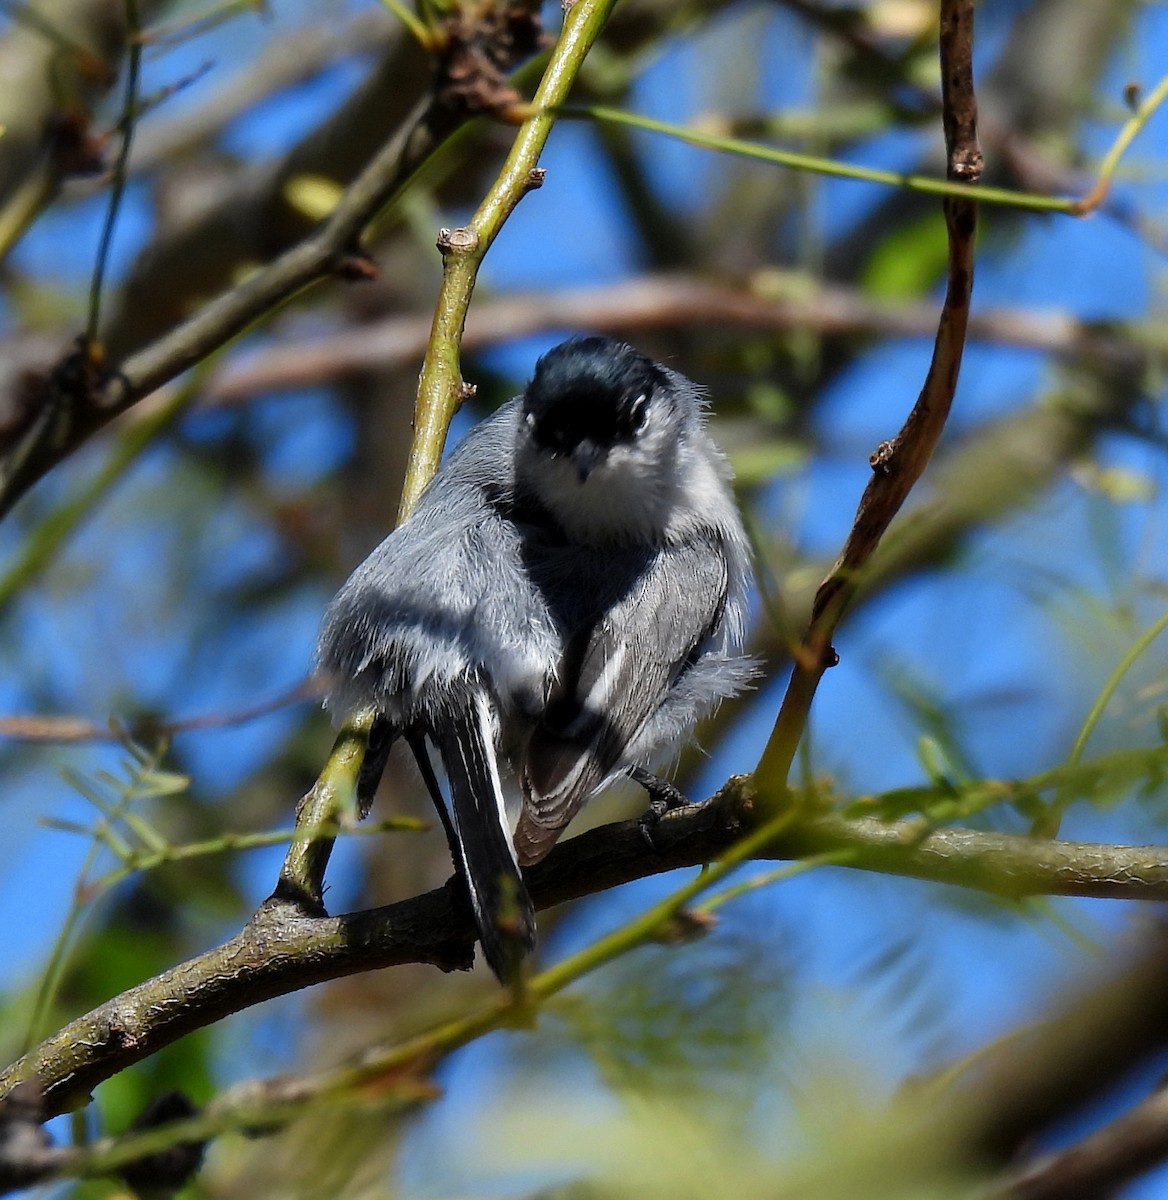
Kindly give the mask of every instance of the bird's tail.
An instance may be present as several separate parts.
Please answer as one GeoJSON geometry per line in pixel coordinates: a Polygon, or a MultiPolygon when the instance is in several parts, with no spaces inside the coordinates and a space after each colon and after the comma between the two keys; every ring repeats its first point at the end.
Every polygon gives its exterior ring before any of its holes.
{"type": "Polygon", "coordinates": [[[437,748],[448,782],[462,872],[470,897],[484,956],[495,975],[506,985],[516,978],[522,958],[535,946],[534,909],[518,867],[507,820],[495,754],[492,717],[486,695],[480,692],[426,731],[437,748]]]}
{"type": "Polygon", "coordinates": [[[398,730],[386,715],[380,714],[374,718],[367,736],[366,751],[358,774],[356,793],[360,818],[365,819],[371,809],[375,795],[388,762],[391,749],[398,735],[398,730]]]}

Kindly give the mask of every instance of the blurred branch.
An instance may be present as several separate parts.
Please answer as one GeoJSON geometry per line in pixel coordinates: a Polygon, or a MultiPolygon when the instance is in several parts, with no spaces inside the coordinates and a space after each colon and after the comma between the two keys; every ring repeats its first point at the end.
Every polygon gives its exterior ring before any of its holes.
{"type": "Polygon", "coordinates": [[[26,741],[64,743],[93,741],[146,743],[177,734],[221,728],[244,724],[288,706],[315,698],[315,690],[309,680],[271,699],[241,709],[210,713],[166,721],[148,717],[127,721],[94,722],[81,717],[48,715],[0,716],[0,737],[26,741]]]}
{"type": "Polygon", "coordinates": [[[338,60],[360,53],[380,50],[399,34],[382,10],[373,8],[356,13],[339,27],[335,21],[324,21],[297,29],[266,44],[255,58],[220,82],[203,101],[173,116],[160,115],[139,131],[128,165],[131,175],[154,171],[219,135],[234,119],[278,92],[314,76],[338,60]]]}
{"type": "Polygon", "coordinates": [[[101,309],[102,289],[127,179],[127,165],[139,114],[139,78],[143,47],[140,35],[141,25],[138,0],[125,0],[127,44],[124,99],[119,126],[121,142],[113,168],[106,214],[99,240],[96,260],[90,287],[85,342],[89,354],[101,356],[97,343],[101,309]]]}
{"type": "Polygon", "coordinates": [[[96,166],[89,125],[91,111],[114,84],[126,43],[125,11],[123,5],[102,0],[38,0],[35,6],[9,2],[2,7],[12,21],[0,42],[0,111],[5,129],[0,142],[0,228],[4,229],[3,243],[6,247],[13,239],[13,206],[25,214],[24,224],[54,195],[63,177],[96,166]]]}
{"type": "Polygon", "coordinates": [[[1116,1195],[1118,1188],[1136,1178],[1168,1157],[1168,1087],[1160,1086],[1153,1094],[1116,1119],[1070,1146],[1041,1156],[1016,1170],[1001,1185],[987,1193],[986,1200],[1091,1200],[1105,1200],[1116,1195]]]}
{"type": "MultiPolygon", "coordinates": [[[[84,483],[45,517],[24,537],[19,553],[0,577],[0,611],[45,568],[68,538],[88,519],[94,516],[101,498],[112,489],[147,448],[179,419],[199,392],[205,376],[198,371],[167,394],[154,397],[120,433],[103,464],[91,480],[84,483]]],[[[0,736],[4,735],[0,721],[0,736]]]]}
{"type": "MultiPolygon", "coordinates": [[[[461,346],[468,351],[538,332],[579,327],[612,333],[661,328],[725,326],[774,331],[809,330],[827,336],[873,336],[926,337],[936,332],[939,307],[934,303],[876,300],[854,288],[809,284],[799,276],[777,282],[759,277],[753,288],[723,284],[696,275],[648,275],[605,286],[482,298],[468,314],[461,346]],[[773,289],[790,292],[776,298],[773,289]]],[[[404,368],[424,356],[432,321],[424,316],[396,316],[316,339],[291,339],[224,366],[211,380],[205,394],[209,402],[232,402],[263,392],[311,386],[352,372],[404,368]]],[[[1159,349],[1148,344],[1157,331],[1118,330],[1113,323],[1091,323],[1064,312],[1001,308],[970,314],[969,339],[1028,348],[1135,368],[1143,367],[1159,349]]]]}
{"type": "MultiPolygon", "coordinates": [[[[312,916],[273,898],[228,942],[131,989],[65,1026],[0,1075],[0,1094],[23,1078],[35,1078],[44,1092],[47,1114],[66,1110],[102,1081],[190,1032],[267,999],[331,979],[410,962],[427,962],[444,970],[467,969],[473,961],[473,922],[456,879],[444,887],[382,908],[335,917],[312,916]]],[[[1050,841],[964,829],[931,829],[918,820],[893,822],[800,812],[776,838],[754,854],[759,859],[799,859],[843,855],[849,867],[970,887],[1002,896],[1067,895],[1162,901],[1168,899],[1168,866],[1161,846],[1136,847],[1050,841]]],[[[759,798],[744,777],[735,777],[713,798],[668,815],[654,832],[654,848],[648,847],[636,819],[600,827],[563,843],[526,877],[537,906],[541,910],[661,872],[715,862],[757,827],[758,811],[781,801],[783,789],[759,798]]]]}
{"type": "Polygon", "coordinates": [[[431,826],[419,818],[399,816],[357,825],[334,823],[324,826],[308,826],[259,832],[226,832],[216,837],[196,842],[170,842],[150,827],[136,826],[130,830],[139,844],[114,843],[108,828],[94,828],[49,818],[42,822],[48,827],[97,839],[113,852],[121,865],[93,879],[85,881],[82,888],[87,902],[114,887],[133,874],[150,871],[169,863],[229,854],[293,842],[304,842],[341,837],[367,837],[400,832],[426,832],[431,826]]]}
{"type": "MultiPolygon", "coordinates": [[[[760,783],[772,789],[786,779],[823,673],[838,660],[831,644],[834,631],[858,588],[862,571],[933,454],[943,432],[957,384],[964,349],[973,282],[977,206],[975,200],[951,195],[943,201],[949,249],[947,288],[930,365],[921,393],[896,438],[880,445],[869,461],[873,471],[840,557],[816,594],[809,628],[796,652],[794,669],[773,730],[755,771],[760,783]]],[[[944,123],[949,179],[975,185],[984,163],[976,139],[976,102],[973,86],[973,0],[941,0],[940,47],[944,123]]]]}
{"type": "Polygon", "coordinates": [[[462,30],[462,40],[449,45],[432,88],[348,188],[329,217],[313,233],[183,323],[112,370],[106,370],[90,358],[74,355],[61,364],[44,386],[38,410],[28,428],[16,440],[0,470],[0,516],[39,478],[119,413],[217,349],[307,287],[335,274],[350,278],[366,278],[374,269],[359,244],[365,227],[443,141],[473,113],[514,102],[505,72],[534,47],[506,22],[492,26],[483,15],[482,38],[497,37],[494,46],[473,41],[470,30],[462,30]]]}

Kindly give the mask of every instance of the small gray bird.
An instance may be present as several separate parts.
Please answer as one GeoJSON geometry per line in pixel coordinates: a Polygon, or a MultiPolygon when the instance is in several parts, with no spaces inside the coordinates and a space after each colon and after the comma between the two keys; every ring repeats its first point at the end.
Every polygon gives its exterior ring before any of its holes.
{"type": "Polygon", "coordinates": [[[719,703],[751,681],[755,666],[739,655],[750,576],[748,547],[722,455],[707,435],[700,391],[690,380],[615,340],[592,336],[565,341],[542,356],[524,393],[474,429],[444,463],[413,512],[353,573],[325,614],[317,656],[335,718],[370,709],[377,713],[357,793],[365,815],[395,739],[403,736],[414,753],[468,890],[485,958],[500,980],[511,981],[535,939],[534,911],[519,869],[542,860],[587,799],[622,774],[644,783],[661,811],[672,791],[647,769],[719,703]],[[516,776],[521,804],[513,834],[500,777],[501,763],[516,776]],[[445,799],[430,751],[448,782],[445,799]]]}

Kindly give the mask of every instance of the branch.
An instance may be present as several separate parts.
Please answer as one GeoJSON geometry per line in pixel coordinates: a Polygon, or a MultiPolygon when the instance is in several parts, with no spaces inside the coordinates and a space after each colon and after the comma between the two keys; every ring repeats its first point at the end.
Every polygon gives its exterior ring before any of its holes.
{"type": "Polygon", "coordinates": [[[1102,1200],[1116,1195],[1116,1190],[1168,1157],[1168,1088],[1160,1087],[1156,1092],[1124,1114],[1070,1147],[1044,1155],[1027,1164],[1006,1180],[1000,1189],[992,1193],[993,1200],[1066,1200],[1069,1196],[1084,1200],[1095,1196],[1102,1200]]]}
{"type": "MultiPolygon", "coordinates": [[[[761,783],[772,786],[786,779],[823,673],[838,660],[831,644],[834,631],[858,588],[863,569],[927,464],[940,440],[955,392],[964,349],[972,290],[977,207],[975,200],[949,195],[943,203],[949,242],[948,283],[931,362],[923,388],[903,427],[892,441],[881,444],[870,459],[873,472],[840,557],[816,595],[810,625],[795,656],[795,665],[775,726],[755,772],[761,783]]],[[[976,106],[972,76],[973,0],[942,0],[940,39],[943,110],[949,179],[966,184],[976,183],[982,168],[982,157],[976,141],[976,106]]]]}
{"type": "MultiPolygon", "coordinates": [[[[826,336],[865,336],[924,337],[937,330],[938,306],[930,302],[909,303],[877,302],[854,289],[840,286],[817,287],[812,294],[774,298],[748,290],[751,285],[728,285],[695,275],[648,275],[601,287],[514,294],[479,301],[467,317],[462,343],[464,352],[538,332],[571,327],[614,333],[648,329],[722,326],[781,332],[807,329],[826,336]]],[[[324,337],[285,342],[224,367],[211,382],[205,396],[210,402],[237,402],[262,392],[310,386],[358,371],[405,369],[424,355],[432,324],[426,316],[395,316],[324,337]]],[[[968,338],[996,344],[1019,346],[1136,369],[1154,357],[1154,345],[1063,312],[1000,308],[969,316],[968,338]]]]}
{"type": "Polygon", "coordinates": [[[537,24],[520,6],[501,13],[484,7],[474,28],[452,15],[444,26],[445,41],[437,76],[430,91],[348,187],[333,212],[312,234],[115,369],[107,369],[97,355],[79,351],[62,362],[44,385],[28,427],[16,439],[0,469],[0,517],[36,480],[119,413],[213,352],[304,289],[334,274],[349,278],[367,278],[374,269],[359,245],[363,230],[444,141],[472,115],[511,106],[516,98],[505,77],[511,68],[535,49],[537,24]]]}
{"type": "Polygon", "coordinates": [[[73,374],[83,372],[86,364],[67,360],[45,386],[36,419],[0,464],[0,516],[5,515],[30,486],[113,418],[220,347],[301,290],[343,269],[354,255],[361,230],[460,121],[434,94],[421,101],[408,121],[392,137],[347,191],[330,217],[313,234],[219,298],[98,381],[73,382],[73,374]]]}
{"type": "Polygon", "coordinates": [[[438,244],[443,256],[443,276],[420,380],[415,415],[415,428],[403,488],[400,516],[408,514],[437,468],[450,421],[467,394],[459,366],[459,349],[466,315],[484,256],[523,195],[543,182],[538,160],[555,121],[554,109],[563,103],[590,48],[604,26],[616,0],[577,0],[566,13],[562,32],[534,98],[531,109],[520,128],[501,173],[465,228],[440,231],[438,244]]]}
{"type": "MultiPolygon", "coordinates": [[[[474,923],[454,880],[444,887],[382,908],[333,917],[308,915],[294,904],[269,899],[240,933],[222,945],[129,990],[74,1021],[0,1075],[0,1095],[21,1079],[35,1077],[44,1094],[47,1113],[60,1113],[80,1102],[97,1084],[188,1033],[262,1001],[331,979],[410,962],[425,962],[448,971],[472,966],[474,923]]],[[[1168,899],[1168,865],[1161,847],[1131,847],[1049,841],[962,829],[927,830],[918,820],[888,823],[827,813],[798,819],[755,857],[781,860],[847,853],[847,866],[974,888],[1001,896],[1066,895],[1162,901],[1168,899]]],[[[564,842],[526,876],[536,907],[541,910],[669,870],[700,865],[719,859],[755,827],[757,809],[779,801],[778,792],[759,805],[745,780],[736,777],[711,799],[666,816],[654,832],[654,848],[648,848],[636,819],[601,827],[564,842]]]]}

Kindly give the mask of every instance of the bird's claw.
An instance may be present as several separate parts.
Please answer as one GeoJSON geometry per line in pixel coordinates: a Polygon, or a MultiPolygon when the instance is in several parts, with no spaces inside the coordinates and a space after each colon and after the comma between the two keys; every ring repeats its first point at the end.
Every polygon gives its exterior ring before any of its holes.
{"type": "Polygon", "coordinates": [[[673,784],[639,767],[633,767],[628,772],[631,779],[646,790],[649,796],[649,804],[639,819],[638,824],[643,838],[650,849],[656,852],[657,848],[652,835],[654,830],[661,820],[669,811],[690,804],[688,798],[673,784]]]}

